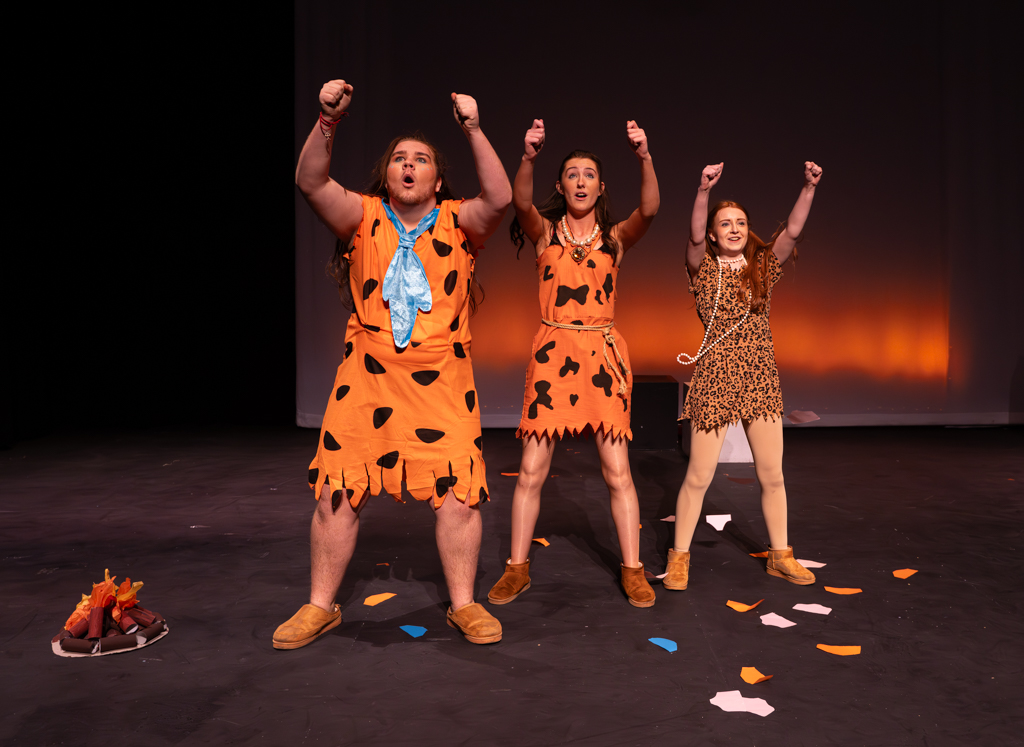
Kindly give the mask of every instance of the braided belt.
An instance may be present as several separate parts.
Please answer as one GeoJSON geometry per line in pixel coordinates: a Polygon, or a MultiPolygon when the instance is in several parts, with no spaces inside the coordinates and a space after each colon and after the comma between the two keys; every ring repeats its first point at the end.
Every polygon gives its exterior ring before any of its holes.
{"type": "Polygon", "coordinates": [[[564,324],[541,318],[542,323],[555,328],[577,331],[601,331],[607,346],[603,349],[605,362],[619,382],[618,395],[625,398],[627,390],[627,382],[630,372],[626,366],[625,362],[617,347],[614,337],[610,330],[615,326],[613,322],[597,325],[564,324]],[[608,352],[608,346],[613,350],[619,364],[614,366],[608,352]],[[624,369],[625,375],[621,374],[624,369]]]}

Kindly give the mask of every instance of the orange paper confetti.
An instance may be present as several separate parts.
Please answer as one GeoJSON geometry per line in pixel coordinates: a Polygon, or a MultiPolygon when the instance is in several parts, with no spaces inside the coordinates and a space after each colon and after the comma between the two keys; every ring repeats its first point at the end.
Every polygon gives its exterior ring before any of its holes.
{"type": "Polygon", "coordinates": [[[375,606],[395,596],[395,593],[382,593],[370,596],[365,599],[363,604],[367,606],[375,606]]]}
{"type": "Polygon", "coordinates": [[[378,563],[375,565],[380,566],[387,566],[391,565],[387,562],[382,562],[384,563],[378,563]]]}
{"type": "Polygon", "coordinates": [[[825,586],[824,589],[829,592],[836,594],[843,595],[850,595],[855,594],[862,593],[862,589],[858,588],[844,588],[825,586]]]}
{"type": "Polygon", "coordinates": [[[918,572],[917,570],[908,568],[893,571],[893,575],[898,578],[902,579],[906,579],[918,572]]]}
{"type": "Polygon", "coordinates": [[[763,551],[765,552],[751,553],[748,554],[752,557],[765,558],[769,557],[769,551],[763,551]]]}
{"type": "Polygon", "coordinates": [[[499,473],[503,476],[518,476],[519,472],[509,473],[501,472],[503,473],[499,473]]]}
{"type": "Polygon", "coordinates": [[[542,538],[534,538],[533,541],[538,543],[546,547],[548,547],[550,544],[546,539],[542,538]]]}
{"type": "Polygon", "coordinates": [[[753,609],[765,600],[762,599],[752,605],[748,605],[731,600],[726,602],[727,606],[739,612],[745,612],[753,609]]]}
{"type": "Polygon", "coordinates": [[[861,646],[835,646],[823,644],[817,644],[816,648],[835,655],[844,656],[859,655],[861,652],[861,646]]]}
{"type": "Polygon", "coordinates": [[[741,670],[741,678],[749,684],[756,684],[770,679],[775,675],[764,675],[760,671],[753,667],[743,667],[741,670]]]}

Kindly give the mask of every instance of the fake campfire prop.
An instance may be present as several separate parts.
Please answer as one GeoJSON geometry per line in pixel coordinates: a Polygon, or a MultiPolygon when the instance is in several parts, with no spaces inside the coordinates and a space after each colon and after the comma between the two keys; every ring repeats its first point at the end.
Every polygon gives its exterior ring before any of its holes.
{"type": "Polygon", "coordinates": [[[128,577],[117,587],[107,568],[104,581],[93,585],[91,596],[84,594],[63,628],[51,641],[54,654],[67,657],[97,656],[134,650],[151,644],[169,632],[166,620],[158,613],[143,608],[138,604],[137,593],[143,582],[132,583],[128,577]]]}

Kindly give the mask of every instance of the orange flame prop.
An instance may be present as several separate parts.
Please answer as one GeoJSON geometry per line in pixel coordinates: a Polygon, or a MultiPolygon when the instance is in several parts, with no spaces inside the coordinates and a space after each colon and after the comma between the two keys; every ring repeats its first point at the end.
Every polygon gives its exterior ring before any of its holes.
{"type": "Polygon", "coordinates": [[[104,581],[94,584],[91,595],[83,594],[81,600],[65,624],[64,628],[69,630],[80,621],[89,618],[91,608],[104,608],[111,607],[111,616],[120,623],[121,611],[136,606],[138,602],[136,596],[139,589],[143,586],[143,582],[132,583],[129,577],[118,587],[115,583],[116,576],[112,578],[109,573],[109,569],[105,569],[105,576],[104,581]]]}

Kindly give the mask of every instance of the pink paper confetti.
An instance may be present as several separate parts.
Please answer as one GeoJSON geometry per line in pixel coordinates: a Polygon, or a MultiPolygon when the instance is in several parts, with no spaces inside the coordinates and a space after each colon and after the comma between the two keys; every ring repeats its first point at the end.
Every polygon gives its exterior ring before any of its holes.
{"type": "Polygon", "coordinates": [[[828,615],[833,609],[819,604],[797,604],[792,608],[795,610],[817,614],[828,615]]]}
{"type": "Polygon", "coordinates": [[[826,563],[803,559],[797,559],[797,561],[806,568],[818,568],[825,567],[826,563]]]}
{"type": "Polygon", "coordinates": [[[727,523],[731,520],[731,514],[726,514],[722,515],[707,515],[706,518],[707,523],[711,524],[717,531],[722,531],[727,523]]]}
{"type": "Polygon", "coordinates": [[[675,515],[670,515],[661,519],[661,521],[668,522],[675,522],[676,518],[675,515]]]}
{"type": "Polygon", "coordinates": [[[793,410],[787,417],[793,424],[800,424],[820,420],[820,417],[816,415],[813,411],[807,411],[793,410]]]}
{"type": "Polygon", "coordinates": [[[765,717],[776,710],[763,699],[759,698],[744,698],[739,691],[735,691],[718,692],[714,698],[710,699],[710,703],[727,712],[746,712],[765,717]]]}
{"type": "Polygon", "coordinates": [[[768,613],[760,617],[762,624],[783,628],[793,627],[797,624],[774,613],[768,613]]]}

